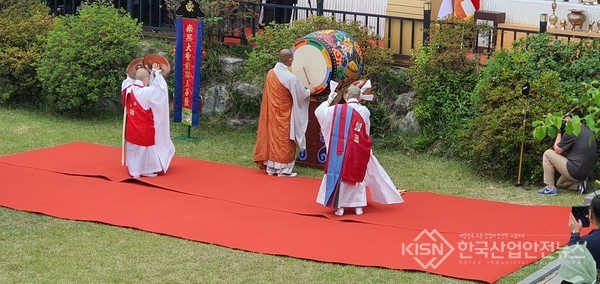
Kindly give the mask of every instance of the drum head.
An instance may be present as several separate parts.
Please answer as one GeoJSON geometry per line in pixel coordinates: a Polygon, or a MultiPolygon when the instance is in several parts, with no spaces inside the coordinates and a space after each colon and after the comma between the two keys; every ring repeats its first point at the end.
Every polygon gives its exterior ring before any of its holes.
{"type": "Polygon", "coordinates": [[[325,48],[308,40],[304,40],[297,43],[293,48],[294,54],[294,60],[291,67],[292,71],[305,87],[312,85],[315,89],[315,93],[318,93],[324,90],[328,86],[332,67],[330,56],[325,48]]]}

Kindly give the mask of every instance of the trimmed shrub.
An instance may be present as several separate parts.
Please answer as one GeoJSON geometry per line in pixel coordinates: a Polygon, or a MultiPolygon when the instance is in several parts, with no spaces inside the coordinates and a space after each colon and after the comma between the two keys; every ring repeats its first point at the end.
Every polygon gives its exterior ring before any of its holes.
{"type": "Polygon", "coordinates": [[[124,77],[124,71],[129,62],[141,52],[140,38],[141,26],[124,11],[102,3],[83,4],[78,14],[59,18],[54,28],[49,34],[46,48],[43,54],[38,70],[38,76],[46,93],[45,102],[50,109],[63,114],[82,116],[100,110],[120,108],[120,85],[124,77]]]}
{"type": "Polygon", "coordinates": [[[522,180],[541,182],[542,169],[541,164],[541,155],[554,141],[547,140],[543,143],[536,142],[532,134],[532,121],[542,119],[545,114],[558,112],[565,113],[570,109],[574,98],[579,97],[577,93],[584,92],[581,82],[587,82],[599,77],[598,50],[598,42],[583,41],[575,43],[569,43],[543,35],[534,35],[515,43],[512,50],[497,51],[489,61],[476,88],[476,102],[475,107],[478,113],[462,134],[463,153],[482,173],[502,178],[517,177],[519,165],[521,142],[524,146],[524,155],[522,167],[522,180]],[[531,90],[528,99],[521,94],[521,88],[526,82],[530,83],[531,90]]]}
{"type": "Polygon", "coordinates": [[[430,34],[430,42],[422,47],[416,56],[415,65],[408,70],[416,93],[415,109],[415,116],[421,124],[422,132],[416,146],[420,151],[434,147],[437,152],[448,154],[456,153],[459,146],[458,133],[474,115],[472,94],[478,79],[479,59],[473,56],[468,57],[466,52],[470,50],[470,39],[474,36],[474,22],[450,19],[433,28],[430,34]]]}
{"type": "Polygon", "coordinates": [[[0,102],[10,101],[17,102],[26,102],[32,106],[39,102],[40,90],[39,83],[36,79],[35,66],[40,59],[47,35],[54,23],[54,19],[50,15],[50,9],[40,1],[32,0],[0,0],[0,37],[0,83],[0,102]]]}

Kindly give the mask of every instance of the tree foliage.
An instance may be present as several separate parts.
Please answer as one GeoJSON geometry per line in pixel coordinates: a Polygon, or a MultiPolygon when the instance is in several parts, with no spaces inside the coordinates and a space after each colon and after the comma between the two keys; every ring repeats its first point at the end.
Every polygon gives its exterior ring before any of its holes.
{"type": "MultiPolygon", "coordinates": [[[[258,12],[252,9],[253,6],[244,2],[258,4],[260,0],[232,1],[234,0],[193,0],[197,2],[205,15],[204,19],[205,27],[205,35],[206,41],[210,44],[213,40],[217,41],[222,39],[225,34],[236,29],[239,31],[243,30],[248,19],[254,18],[258,18],[258,12]]],[[[170,21],[175,22],[176,18],[176,12],[182,3],[188,2],[183,0],[164,0],[164,8],[167,10],[170,21]]]]}
{"type": "MultiPolygon", "coordinates": [[[[540,162],[542,153],[549,147],[552,142],[542,143],[535,141],[532,135],[532,121],[541,120],[546,114],[565,113],[573,107],[573,99],[583,92],[582,83],[597,78],[600,70],[598,59],[598,43],[584,41],[570,42],[558,40],[544,34],[530,36],[515,43],[512,49],[497,51],[487,64],[476,87],[476,109],[478,114],[468,126],[462,137],[464,150],[463,154],[470,160],[484,173],[500,177],[516,177],[520,161],[520,148],[523,143],[524,153],[522,164],[522,175],[534,182],[541,181],[542,168],[540,162]],[[521,88],[526,82],[530,83],[530,92],[528,98],[522,95],[521,88]]],[[[550,129],[546,134],[553,134],[550,129]]],[[[535,126],[542,126],[537,122],[535,126]]]]}
{"type": "Polygon", "coordinates": [[[580,111],[582,116],[576,114],[572,115],[572,119],[566,122],[564,130],[569,134],[579,135],[581,131],[581,124],[585,125],[594,133],[597,138],[600,133],[600,127],[599,123],[600,115],[600,82],[595,80],[588,84],[582,84],[582,94],[572,98],[572,105],[571,109],[545,114],[542,119],[536,120],[531,123],[534,128],[533,133],[535,140],[542,141],[547,137],[554,139],[562,127],[564,116],[571,113],[574,110],[580,111]]]}
{"type": "Polygon", "coordinates": [[[35,67],[41,56],[48,32],[52,29],[54,21],[49,9],[44,3],[34,0],[0,0],[0,66],[0,102],[9,100],[18,102],[29,100],[30,105],[36,103],[40,92],[39,83],[36,79],[35,67]]]}
{"type": "Polygon", "coordinates": [[[46,94],[45,101],[48,107],[60,113],[82,116],[99,109],[114,108],[120,104],[120,84],[124,77],[124,69],[133,58],[140,54],[141,48],[140,42],[141,26],[124,11],[102,3],[83,4],[77,15],[70,15],[59,18],[53,30],[49,33],[47,44],[38,68],[38,75],[46,94]]]}
{"type": "Polygon", "coordinates": [[[415,55],[415,65],[408,70],[416,93],[415,114],[422,127],[421,139],[418,145],[422,150],[438,144],[442,145],[442,153],[453,153],[459,144],[457,134],[474,115],[472,106],[474,101],[472,95],[478,80],[479,58],[467,55],[470,50],[475,27],[474,23],[468,21],[449,19],[432,27],[430,34],[430,41],[421,48],[419,53],[415,55]]]}

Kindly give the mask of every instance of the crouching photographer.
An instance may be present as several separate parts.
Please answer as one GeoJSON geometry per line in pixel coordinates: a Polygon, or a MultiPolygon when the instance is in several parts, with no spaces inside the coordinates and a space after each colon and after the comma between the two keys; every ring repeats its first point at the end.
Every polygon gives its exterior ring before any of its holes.
{"type": "Polygon", "coordinates": [[[581,129],[580,135],[568,134],[565,130],[565,126],[575,115],[581,118],[582,114],[578,111],[574,111],[563,117],[563,126],[555,138],[553,149],[546,150],[543,155],[543,162],[544,182],[546,186],[538,191],[539,194],[553,196],[558,194],[557,187],[565,189],[579,190],[580,195],[585,189],[583,182],[585,179],[592,176],[593,168],[596,162],[597,145],[593,132],[583,124],[580,125],[581,129]],[[557,171],[560,175],[555,184],[555,175],[557,171]]]}

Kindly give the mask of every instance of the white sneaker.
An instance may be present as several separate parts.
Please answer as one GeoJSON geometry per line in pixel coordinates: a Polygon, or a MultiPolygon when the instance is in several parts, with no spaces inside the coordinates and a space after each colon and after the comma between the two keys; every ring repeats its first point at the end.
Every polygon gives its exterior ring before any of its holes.
{"type": "Polygon", "coordinates": [[[293,172],[289,174],[287,174],[281,173],[276,176],[280,177],[296,177],[297,175],[297,173],[293,172]]]}
{"type": "Polygon", "coordinates": [[[363,210],[362,207],[356,207],[355,210],[355,214],[360,216],[361,215],[363,214],[363,210]]]}
{"type": "Polygon", "coordinates": [[[152,173],[150,174],[143,174],[140,176],[147,177],[155,177],[158,175],[156,173],[152,173]]]}
{"type": "Polygon", "coordinates": [[[339,208],[335,213],[335,215],[339,216],[343,216],[344,214],[344,208],[339,208]]]}

